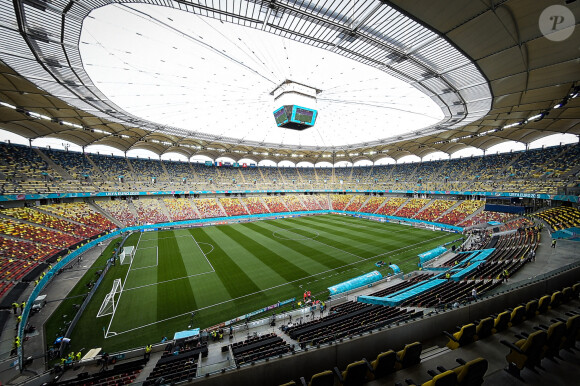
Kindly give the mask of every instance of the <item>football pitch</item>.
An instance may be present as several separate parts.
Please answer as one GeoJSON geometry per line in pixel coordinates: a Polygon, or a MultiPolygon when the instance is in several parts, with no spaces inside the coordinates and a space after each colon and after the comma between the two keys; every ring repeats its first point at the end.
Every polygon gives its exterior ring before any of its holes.
{"type": "MultiPolygon", "coordinates": [[[[325,300],[328,295],[327,287],[377,269],[374,263],[380,260],[397,264],[405,273],[417,269],[418,254],[458,238],[456,234],[422,229],[391,223],[384,223],[338,215],[322,215],[183,229],[137,233],[130,236],[124,246],[135,246],[134,256],[113,267],[107,274],[73,332],[72,341],[74,349],[102,347],[107,351],[126,349],[160,341],[163,336],[172,339],[174,332],[184,330],[189,326],[205,328],[295,296],[298,300],[306,289],[319,298],[325,300]],[[120,279],[120,286],[114,307],[110,306],[103,316],[97,316],[106,296],[112,290],[114,279],[120,279]]],[[[380,269],[384,276],[388,271],[386,266],[380,269]]]]}

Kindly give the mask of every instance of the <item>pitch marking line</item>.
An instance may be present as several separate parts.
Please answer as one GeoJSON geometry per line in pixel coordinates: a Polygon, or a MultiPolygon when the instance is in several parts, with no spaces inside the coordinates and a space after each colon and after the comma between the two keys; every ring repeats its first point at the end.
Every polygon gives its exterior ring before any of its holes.
{"type": "Polygon", "coordinates": [[[215,271],[209,271],[207,272],[199,273],[172,279],[170,279],[163,281],[143,285],[126,289],[122,291],[127,291],[134,290],[147,287],[170,282],[189,278],[203,275],[213,273],[215,273],[215,271]]]}
{"type": "MultiPolygon", "coordinates": [[[[215,272],[215,270],[213,266],[207,257],[206,253],[203,250],[195,238],[194,238],[192,234],[191,237],[194,241],[198,247],[201,252],[204,256],[206,260],[212,269],[213,272],[215,272]]],[[[213,245],[212,246],[213,248],[213,245]]],[[[212,250],[213,252],[213,249],[212,250]]]]}
{"type": "MultiPolygon", "coordinates": [[[[275,286],[238,297],[194,310],[193,310],[151,323],[129,329],[125,331],[116,333],[114,335],[119,335],[130,332],[174,319],[191,314],[191,312],[197,312],[217,306],[228,303],[264,292],[284,286],[310,278],[337,270],[346,267],[359,264],[363,261],[368,261],[382,255],[379,255],[370,257],[361,261],[357,261],[338,267],[321,272],[298,279],[280,284],[275,286]]],[[[436,240],[443,237],[448,236],[445,234],[440,236],[411,245],[399,248],[387,253],[393,253],[393,257],[404,252],[402,251],[409,248],[411,250],[420,248],[418,246],[424,243],[436,240]],[[396,254],[392,252],[398,252],[396,254]]]]}
{"type": "MultiPolygon", "coordinates": [[[[157,267],[159,264],[159,258],[158,247],[155,247],[156,251],[156,264],[154,265],[146,266],[133,269],[133,271],[139,270],[142,269],[157,267]]],[[[146,249],[152,249],[150,248],[143,248],[146,249]]],[[[142,248],[141,250],[143,250],[142,248]]]]}
{"type": "MultiPolygon", "coordinates": [[[[335,249],[358,258],[362,260],[364,260],[364,258],[355,254],[341,249],[312,238],[304,239],[305,240],[311,240],[315,242],[319,243],[333,249],[335,249]]],[[[304,236],[298,233],[288,229],[277,226],[272,224],[268,224],[291,233],[304,237],[304,236]]],[[[293,229],[299,230],[301,228],[298,228],[294,227],[293,229]]],[[[277,232],[272,232],[275,233],[277,232]]]]}
{"type": "MultiPolygon", "coordinates": [[[[142,234],[140,234],[138,241],[135,248],[135,253],[133,257],[132,259],[131,257],[130,263],[125,279],[122,283],[122,287],[117,302],[118,305],[119,303],[121,298],[124,291],[125,284],[127,280],[128,276],[131,271],[132,264],[134,260],[134,257],[138,249],[138,246],[141,240],[141,238],[142,234]]],[[[109,333],[116,311],[117,307],[114,307],[108,326],[105,333],[105,339],[108,337],[109,333]]],[[[115,335],[118,333],[112,332],[111,333],[115,335]]]]}

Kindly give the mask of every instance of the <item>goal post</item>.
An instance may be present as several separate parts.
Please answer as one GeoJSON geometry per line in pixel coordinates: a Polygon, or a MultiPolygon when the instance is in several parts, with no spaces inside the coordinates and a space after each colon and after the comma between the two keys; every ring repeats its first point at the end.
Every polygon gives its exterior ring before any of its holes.
{"type": "Polygon", "coordinates": [[[120,264],[129,264],[131,261],[134,255],[135,248],[132,246],[128,246],[130,247],[124,247],[120,254],[119,255],[120,264]]]}
{"type": "Polygon", "coordinates": [[[114,313],[116,309],[117,305],[118,298],[123,289],[121,279],[115,279],[111,290],[105,297],[96,317],[100,317],[110,315],[114,313]]]}

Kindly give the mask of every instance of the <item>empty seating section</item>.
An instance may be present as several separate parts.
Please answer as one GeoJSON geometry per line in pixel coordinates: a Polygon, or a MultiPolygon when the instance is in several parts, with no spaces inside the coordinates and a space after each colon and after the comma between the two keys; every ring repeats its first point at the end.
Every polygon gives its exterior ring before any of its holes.
{"type": "Polygon", "coordinates": [[[81,372],[75,378],[66,380],[60,380],[58,384],[65,386],[113,386],[133,384],[144,367],[145,361],[141,359],[115,365],[113,369],[104,370],[90,374],[87,372],[81,372]]]}
{"type": "Polygon", "coordinates": [[[347,206],[346,206],[344,210],[348,211],[352,211],[354,212],[358,211],[365,202],[367,200],[368,196],[360,195],[356,195],[358,196],[354,196],[347,206]]]}
{"type": "Polygon", "coordinates": [[[580,227],[580,210],[570,207],[558,207],[554,208],[551,208],[536,214],[535,215],[540,218],[547,222],[550,227],[552,231],[556,231],[564,229],[576,227],[580,227]]]}
{"type": "Polygon", "coordinates": [[[158,199],[154,198],[141,198],[137,200],[133,200],[133,204],[137,213],[138,221],[142,224],[168,222],[170,221],[167,216],[163,211],[160,204],[158,199]]]}
{"type": "Polygon", "coordinates": [[[333,170],[335,169],[331,168],[324,167],[322,168],[317,168],[316,167],[315,172],[318,178],[318,185],[326,189],[328,185],[333,182],[333,170]]]}
{"type": "Polygon", "coordinates": [[[160,160],[148,160],[136,158],[129,158],[128,161],[131,165],[133,169],[134,175],[135,180],[147,183],[151,183],[153,178],[160,180],[166,180],[167,176],[163,168],[160,160]]]}
{"type": "Polygon", "coordinates": [[[352,195],[331,195],[330,197],[332,209],[335,210],[345,210],[346,207],[349,202],[353,197],[352,195]]]}
{"type": "Polygon", "coordinates": [[[228,216],[237,216],[248,215],[248,212],[238,198],[230,198],[226,197],[224,198],[220,198],[219,200],[222,205],[228,216]]]}
{"type": "Polygon", "coordinates": [[[529,227],[534,226],[534,222],[531,220],[525,217],[521,217],[519,218],[513,218],[509,220],[504,224],[499,227],[499,230],[502,231],[521,229],[529,227]]]}
{"type": "Polygon", "coordinates": [[[261,173],[259,167],[241,167],[240,170],[243,179],[248,188],[251,189],[254,187],[259,187],[263,185],[264,181],[261,173]]]}
{"type": "Polygon", "coordinates": [[[298,174],[295,167],[278,167],[279,171],[282,177],[282,182],[288,185],[297,185],[301,182],[298,174]]]}
{"type": "Polygon", "coordinates": [[[136,215],[130,206],[130,202],[126,200],[104,200],[100,201],[96,201],[95,203],[117,220],[126,226],[134,226],[138,224],[138,220],[136,215]]]}
{"type": "Polygon", "coordinates": [[[401,197],[391,197],[384,203],[382,207],[380,207],[376,213],[380,214],[389,215],[393,215],[398,209],[401,205],[407,201],[407,198],[401,197]]]}
{"type": "Polygon", "coordinates": [[[66,170],[73,178],[81,180],[87,177],[89,178],[102,177],[100,173],[86,157],[81,153],[57,150],[43,149],[41,150],[56,164],[66,170]]]}
{"type": "Polygon", "coordinates": [[[322,207],[317,197],[310,195],[305,195],[300,197],[307,210],[320,210],[323,208],[322,207]]]}
{"type": "Polygon", "coordinates": [[[4,193],[39,193],[56,192],[142,190],[154,188],[158,190],[171,190],[176,185],[191,189],[208,189],[219,187],[226,189],[234,187],[263,188],[282,187],[336,189],[354,188],[358,189],[455,190],[526,192],[556,194],[559,188],[567,187],[576,188],[580,182],[575,166],[580,154],[580,147],[576,144],[502,154],[429,162],[373,166],[322,168],[300,167],[240,167],[207,165],[198,163],[152,160],[80,153],[46,149],[34,149],[25,146],[2,144],[0,151],[0,187],[4,193]],[[39,156],[38,152],[43,153],[61,168],[55,170],[39,156]],[[63,168],[66,173],[61,175],[63,168]]]}
{"type": "Polygon", "coordinates": [[[331,308],[327,316],[288,328],[286,332],[291,338],[297,340],[301,346],[308,344],[316,345],[337,340],[346,336],[357,334],[383,326],[387,324],[417,316],[417,314],[410,310],[392,307],[381,306],[364,304],[350,301],[331,308]]]}
{"type": "Polygon", "coordinates": [[[410,218],[414,217],[417,212],[427,204],[431,200],[427,199],[421,199],[413,198],[408,201],[405,205],[396,212],[395,211],[395,216],[401,217],[410,218]]]}
{"type": "Polygon", "coordinates": [[[75,203],[69,203],[45,205],[38,207],[41,209],[59,216],[64,217],[100,231],[105,231],[117,228],[117,226],[112,222],[100,213],[92,209],[88,204],[80,202],[75,203]]]}
{"type": "Polygon", "coordinates": [[[252,214],[258,214],[267,213],[269,212],[267,208],[263,202],[262,201],[260,197],[245,197],[247,198],[243,198],[243,200],[251,215],[252,214]]]}
{"type": "Polygon", "coordinates": [[[496,222],[500,222],[504,223],[518,216],[517,215],[509,213],[496,212],[492,211],[482,211],[471,218],[463,221],[459,224],[463,227],[468,227],[474,225],[485,223],[493,221],[496,222]]]}
{"type": "Polygon", "coordinates": [[[287,343],[280,337],[273,333],[263,335],[249,338],[242,342],[238,342],[231,345],[231,348],[237,365],[241,365],[246,363],[250,363],[258,360],[276,356],[288,353],[292,350],[290,345],[287,343]]]}
{"type": "Polygon", "coordinates": [[[202,219],[203,218],[223,217],[227,215],[218,204],[215,198],[207,198],[203,199],[197,199],[193,201],[199,212],[202,219]]]}
{"type": "Polygon", "coordinates": [[[329,210],[330,208],[329,197],[326,195],[314,195],[313,197],[316,199],[324,211],[325,210],[329,210]]]}
{"type": "Polygon", "coordinates": [[[294,195],[284,195],[286,196],[282,196],[282,198],[284,202],[289,209],[289,210],[294,212],[307,210],[305,209],[307,208],[303,205],[298,196],[294,195]]]}
{"type": "Polygon", "coordinates": [[[188,198],[164,198],[163,201],[167,209],[172,221],[181,221],[193,219],[197,219],[199,217],[193,208],[191,202],[188,198]]]}
{"type": "Polygon", "coordinates": [[[296,169],[299,174],[303,183],[306,184],[314,184],[316,181],[316,176],[314,172],[314,168],[310,167],[300,167],[296,169]]]}
{"type": "Polygon", "coordinates": [[[368,184],[370,181],[370,177],[373,167],[366,166],[362,166],[360,167],[353,167],[352,170],[352,174],[351,179],[353,184],[368,184]]]}
{"type": "Polygon", "coordinates": [[[169,190],[173,190],[176,186],[185,187],[189,187],[191,182],[192,183],[195,181],[194,174],[189,162],[163,161],[168,178],[168,182],[158,181],[161,188],[169,190]]]}
{"type": "Polygon", "coordinates": [[[21,239],[28,240],[60,248],[67,248],[80,242],[84,239],[82,238],[54,230],[50,230],[43,227],[20,222],[7,218],[0,218],[0,233],[9,236],[21,239]]]}
{"type": "Polygon", "coordinates": [[[266,167],[260,166],[258,168],[263,176],[264,183],[268,186],[272,186],[270,185],[275,184],[281,185],[281,176],[277,167],[266,167]]]}
{"type": "Polygon", "coordinates": [[[210,185],[214,185],[219,182],[219,178],[217,170],[219,168],[212,166],[207,166],[201,163],[191,163],[190,165],[194,171],[195,179],[195,184],[210,185]]]}
{"type": "Polygon", "coordinates": [[[284,203],[284,202],[281,197],[277,197],[267,196],[262,198],[269,209],[269,211],[273,213],[284,212],[288,212],[289,210],[284,203]]]}
{"type": "Polygon", "coordinates": [[[448,212],[440,218],[439,217],[438,222],[453,225],[455,225],[461,222],[481,208],[485,205],[484,201],[476,200],[466,200],[461,202],[457,207],[448,212]]]}
{"type": "Polygon", "coordinates": [[[0,142],[0,172],[5,175],[16,178],[27,179],[27,178],[40,180],[44,175],[42,175],[50,170],[46,163],[32,148],[19,145],[8,145],[0,142]]]}
{"type": "Polygon", "coordinates": [[[195,344],[191,346],[187,345],[185,347],[168,344],[162,356],[158,361],[153,369],[143,384],[145,385],[174,384],[178,382],[183,382],[195,378],[197,373],[198,363],[200,357],[207,357],[208,353],[208,349],[207,342],[195,344]]]}
{"type": "Polygon", "coordinates": [[[38,244],[34,242],[22,240],[13,239],[1,236],[0,237],[0,257],[8,259],[13,259],[28,260],[36,262],[45,260],[47,258],[61,251],[61,249],[50,246],[38,244]]]}
{"type": "Polygon", "coordinates": [[[33,208],[25,207],[20,207],[16,208],[11,208],[0,210],[0,214],[28,222],[34,223],[66,233],[72,234],[84,238],[88,238],[102,232],[96,229],[91,228],[62,219],[33,208]]]}
{"type": "Polygon", "coordinates": [[[127,159],[123,157],[89,154],[91,155],[87,155],[99,168],[99,169],[106,179],[105,181],[111,181],[115,183],[118,182],[120,177],[123,177],[124,181],[128,181],[132,179],[132,174],[127,159]]]}
{"type": "Polygon", "coordinates": [[[364,205],[364,206],[360,208],[360,212],[367,213],[375,213],[378,208],[382,205],[385,200],[385,198],[380,196],[370,197],[369,199],[364,205]]]}
{"type": "Polygon", "coordinates": [[[429,221],[435,221],[445,212],[458,202],[457,201],[451,200],[433,200],[433,202],[420,212],[416,214],[413,218],[418,219],[429,221]]]}

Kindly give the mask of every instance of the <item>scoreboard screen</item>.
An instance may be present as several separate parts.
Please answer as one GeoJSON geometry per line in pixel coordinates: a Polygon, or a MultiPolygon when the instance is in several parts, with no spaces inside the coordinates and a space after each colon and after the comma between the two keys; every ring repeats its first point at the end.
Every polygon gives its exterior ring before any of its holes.
{"type": "Polygon", "coordinates": [[[274,111],[274,114],[277,126],[281,126],[283,124],[288,122],[288,114],[287,114],[284,106],[283,106],[278,109],[274,111]]]}
{"type": "Polygon", "coordinates": [[[316,110],[294,105],[285,105],[273,111],[277,126],[288,129],[299,130],[303,130],[314,126],[317,116],[317,110],[316,110]]]}
{"type": "Polygon", "coordinates": [[[318,111],[294,105],[292,111],[291,121],[294,122],[304,124],[311,126],[315,124],[316,117],[318,111]]]}

